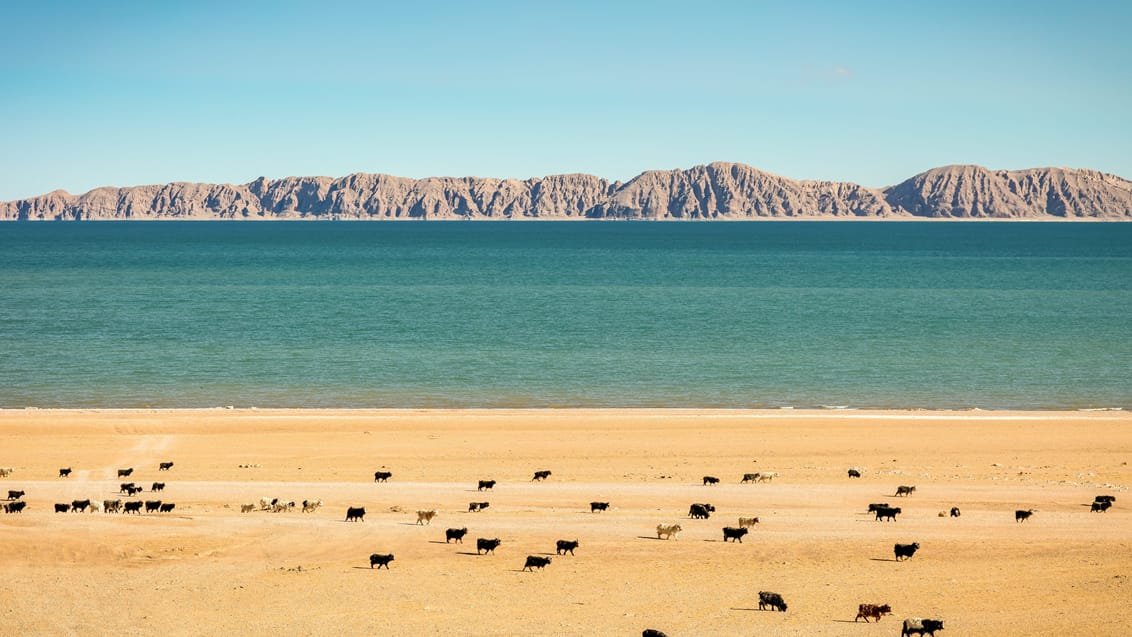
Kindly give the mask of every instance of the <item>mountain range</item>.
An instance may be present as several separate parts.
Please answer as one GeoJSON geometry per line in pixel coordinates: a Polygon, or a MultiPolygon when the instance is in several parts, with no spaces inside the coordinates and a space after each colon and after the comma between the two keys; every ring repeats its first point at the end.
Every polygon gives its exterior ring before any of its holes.
{"type": "Polygon", "coordinates": [[[1042,168],[1008,171],[959,164],[931,169],[888,188],[875,189],[848,182],[793,180],[737,163],[718,162],[686,169],[647,171],[622,184],[586,174],[565,174],[523,180],[470,177],[437,177],[414,179],[378,174],[357,173],[342,177],[290,177],[272,180],[263,177],[242,185],[179,182],[131,187],[100,187],[78,196],[59,190],[37,197],[0,203],[0,220],[287,219],[510,219],[730,220],[811,218],[928,219],[1132,220],[1132,182],[1114,175],[1086,169],[1042,168]]]}

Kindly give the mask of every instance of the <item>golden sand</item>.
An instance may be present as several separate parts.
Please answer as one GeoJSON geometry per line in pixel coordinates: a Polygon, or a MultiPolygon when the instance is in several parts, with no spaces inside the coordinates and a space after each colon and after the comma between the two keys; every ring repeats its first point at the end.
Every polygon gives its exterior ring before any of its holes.
{"type": "Polygon", "coordinates": [[[0,488],[27,491],[25,512],[0,515],[0,591],[5,604],[1,635],[636,635],[650,626],[671,635],[895,635],[904,616],[942,617],[946,635],[1123,635],[1132,624],[1132,467],[1132,415],[1120,412],[1072,413],[644,410],[292,411],[279,410],[90,411],[0,410],[0,466],[14,468],[0,488]],[[135,498],[177,503],[172,514],[53,513],[53,503],[121,498],[116,470],[128,467],[146,491],[135,498]],[[265,498],[325,503],[317,512],[240,512],[240,505],[265,498]],[[895,612],[876,625],[853,621],[860,603],[888,603],[895,612]],[[723,542],[722,526],[736,526],[741,515],[761,518],[742,543],[723,542]],[[790,607],[786,613],[757,610],[758,590],[780,592],[790,607]],[[871,502],[888,502],[904,510],[895,522],[878,522],[865,511],[871,502]],[[687,519],[693,502],[711,502],[717,510],[708,520],[687,519]],[[1108,513],[1091,513],[1088,506],[1099,493],[1118,497],[1108,513]],[[921,543],[913,559],[894,561],[893,543],[921,543]],[[476,537],[503,539],[494,555],[476,555],[476,537]],[[681,523],[679,540],[657,540],[658,523],[681,523]],[[542,572],[521,570],[528,554],[554,558],[542,572]],[[389,570],[369,568],[370,553],[394,553],[389,570]],[[744,473],[777,471],[774,481],[741,485],[744,473]],[[576,555],[554,556],[557,539],[579,540],[576,555]],[[464,544],[445,543],[445,528],[468,527],[464,544]],[[343,521],[350,506],[366,507],[364,523],[343,521]],[[418,508],[440,512],[430,526],[415,523],[418,508]],[[916,485],[911,497],[893,497],[897,485],[916,485]],[[608,501],[611,510],[591,514],[590,501],[608,501]],[[1017,524],[1016,509],[1035,509],[1032,519],[1017,524]],[[497,480],[494,490],[476,491],[480,479],[497,480]],[[388,483],[373,482],[374,471],[391,470],[388,483]],[[544,483],[530,480],[535,470],[553,471],[544,483]],[[468,512],[472,501],[491,502],[483,512],[468,512]],[[704,475],[720,477],[720,485],[703,486],[704,475]],[[162,493],[149,492],[154,480],[168,484],[162,493]],[[850,466],[863,470],[860,480],[846,477],[850,466]],[[939,517],[954,505],[962,517],[939,517]],[[176,463],[170,471],[157,471],[162,460],[176,463]]]}

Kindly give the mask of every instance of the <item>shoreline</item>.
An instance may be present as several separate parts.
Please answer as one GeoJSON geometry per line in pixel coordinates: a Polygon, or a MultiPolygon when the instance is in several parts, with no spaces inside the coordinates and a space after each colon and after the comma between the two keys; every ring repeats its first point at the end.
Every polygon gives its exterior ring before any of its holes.
{"type": "Polygon", "coordinates": [[[0,408],[0,416],[18,414],[88,414],[92,413],[155,414],[248,414],[263,415],[286,414],[309,416],[325,415],[396,416],[411,414],[568,414],[581,415],[602,413],[664,417],[715,417],[769,419],[781,418],[890,419],[932,420],[937,419],[1006,420],[1101,419],[1132,419],[1132,413],[1121,407],[1101,408],[1034,410],[1004,409],[950,409],[784,408],[771,409],[759,408],[638,407],[455,407],[451,408],[423,407],[360,408],[348,407],[244,407],[215,406],[211,407],[44,407],[0,408]]]}

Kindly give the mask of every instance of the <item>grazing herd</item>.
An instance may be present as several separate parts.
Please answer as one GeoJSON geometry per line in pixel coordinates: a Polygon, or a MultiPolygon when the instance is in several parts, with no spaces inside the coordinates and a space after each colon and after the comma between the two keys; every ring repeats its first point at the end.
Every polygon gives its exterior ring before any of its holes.
{"type": "MultiPolygon", "coordinates": [[[[100,512],[107,513],[130,513],[141,514],[143,510],[147,513],[169,513],[175,509],[177,504],[158,500],[139,501],[101,500],[87,498],[75,499],[70,502],[54,503],[53,508],[54,513],[83,513],[88,511],[92,513],[100,512]]],[[[9,503],[3,506],[5,513],[21,513],[28,505],[22,499],[26,494],[25,490],[12,490],[7,491],[9,503]]],[[[130,482],[119,484],[119,492],[131,497],[143,491],[143,487],[130,482]]],[[[72,467],[61,467],[58,471],[58,478],[69,478],[74,472],[72,467]]],[[[134,473],[134,467],[116,469],[116,476],[127,477],[134,473]]],[[[152,482],[151,491],[160,492],[165,490],[165,482],[152,482]]],[[[173,462],[161,462],[158,467],[158,471],[167,471],[173,467],[173,462]]],[[[13,468],[0,469],[0,477],[8,477],[14,472],[13,468]]]]}
{"type": "MultiPolygon", "coordinates": [[[[106,500],[76,499],[68,503],[54,503],[54,513],[96,512],[132,514],[172,512],[177,505],[160,500],[106,500]]],[[[901,637],[933,635],[945,627],[942,619],[907,618],[903,621],[901,637]]],[[[246,513],[258,510],[279,512],[294,510],[296,502],[264,497],[258,503],[240,504],[240,511],[246,513]]],[[[759,517],[740,517],[738,527],[723,526],[723,542],[742,543],[749,530],[759,523],[759,517]]],[[[761,590],[758,594],[758,610],[786,612],[787,605],[781,594],[761,590]]],[[[889,604],[860,604],[855,620],[876,621],[893,612],[889,604]]],[[[5,513],[20,513],[27,507],[25,490],[9,489],[4,507],[5,513]]],[[[877,521],[894,521],[903,511],[886,503],[872,503],[867,507],[877,521]]],[[[906,544],[896,543],[893,547],[895,561],[902,562],[912,558],[920,548],[918,541],[906,544]]],[[[491,555],[503,543],[500,538],[476,538],[476,555],[491,555]]],[[[657,524],[657,540],[678,540],[682,528],[680,524],[657,524]]],[[[521,571],[541,570],[551,564],[553,558],[543,555],[528,555],[521,571]]],[[[709,503],[692,503],[687,516],[692,519],[708,519],[717,508],[709,503]]],[[[1105,513],[1117,501],[1114,495],[1098,495],[1090,505],[1090,512],[1105,513]]],[[[579,539],[556,541],[555,556],[574,555],[580,544],[579,539]]],[[[777,472],[744,473],[739,483],[758,483],[771,481],[778,476],[777,472]]],[[[393,554],[374,553],[369,556],[370,568],[387,569],[394,558],[393,554]]],[[[468,532],[467,527],[449,528],[445,531],[445,543],[462,543],[468,532]]],[[[347,507],[345,522],[364,522],[366,507],[347,507]]],[[[435,509],[417,511],[417,525],[429,525],[438,514],[435,509]]],[[[134,482],[122,482],[118,491],[131,498],[144,490],[134,482]]],[[[302,500],[303,513],[314,513],[322,504],[322,500],[302,500]]],[[[1029,520],[1036,509],[1017,509],[1014,520],[1019,523],[1029,520]]],[[[594,501],[590,503],[590,513],[610,511],[610,502],[594,501]]],[[[917,490],[915,485],[899,485],[895,497],[909,497],[917,490]]],[[[553,474],[548,469],[534,472],[531,482],[546,481],[553,474]]],[[[497,480],[478,480],[477,491],[492,490],[497,484],[497,480]]],[[[468,512],[478,512],[489,508],[489,502],[469,502],[468,512]]],[[[388,471],[376,471],[374,482],[386,482],[394,475],[388,471]]],[[[118,478],[129,478],[134,472],[134,466],[116,470],[118,478]]],[[[719,477],[706,475],[701,479],[704,486],[719,485],[719,477]]],[[[662,631],[646,628],[642,637],[666,637],[662,631]]],[[[150,492],[164,492],[166,482],[152,482],[150,492]]],[[[59,478],[69,478],[73,472],[72,467],[59,468],[59,478]]],[[[158,471],[170,471],[174,462],[160,462],[158,471]]],[[[848,478],[861,478],[861,470],[848,469],[848,478]]],[[[959,507],[952,507],[947,515],[953,518],[960,517],[959,507]]],[[[0,468],[0,477],[11,476],[13,468],[0,468]]]]}

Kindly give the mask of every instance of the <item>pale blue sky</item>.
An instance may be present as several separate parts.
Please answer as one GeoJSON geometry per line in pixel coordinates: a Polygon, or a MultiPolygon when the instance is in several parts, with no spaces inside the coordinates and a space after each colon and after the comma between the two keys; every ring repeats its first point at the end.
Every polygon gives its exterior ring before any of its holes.
{"type": "Polygon", "coordinates": [[[521,178],[579,171],[623,181],[646,169],[682,168],[718,160],[741,162],[792,178],[845,180],[881,188],[940,164],[967,163],[1010,169],[1052,165],[1094,168],[1132,178],[1132,1],[1081,2],[865,2],[492,2],[0,2],[0,201],[36,195],[60,188],[79,194],[99,185],[123,186],[178,181],[245,183],[257,177],[381,172],[411,177],[466,175],[521,178]]]}

